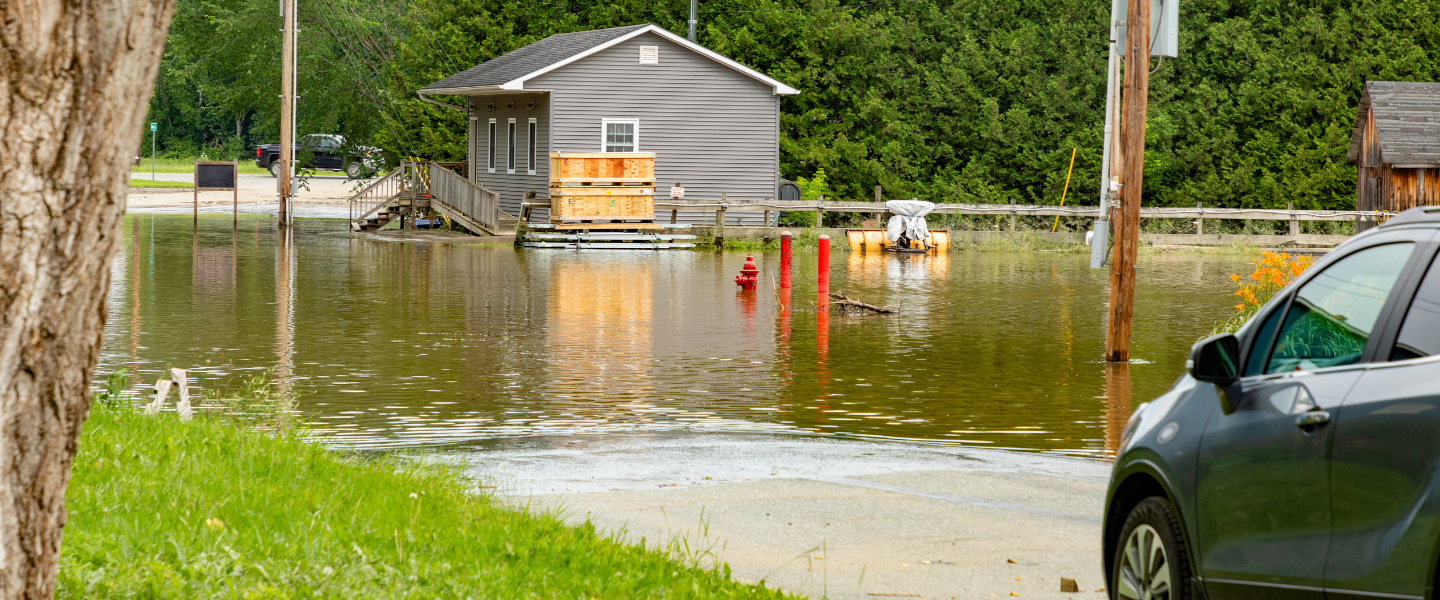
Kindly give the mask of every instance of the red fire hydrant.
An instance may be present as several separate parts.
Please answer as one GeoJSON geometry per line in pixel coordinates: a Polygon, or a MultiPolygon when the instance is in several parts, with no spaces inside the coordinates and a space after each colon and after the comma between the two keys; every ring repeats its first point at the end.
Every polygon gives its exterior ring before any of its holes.
{"type": "Polygon", "coordinates": [[[757,284],[759,269],[753,258],[753,255],[747,255],[746,261],[742,267],[741,272],[735,279],[737,285],[741,286],[741,289],[747,291],[755,289],[757,284]]]}

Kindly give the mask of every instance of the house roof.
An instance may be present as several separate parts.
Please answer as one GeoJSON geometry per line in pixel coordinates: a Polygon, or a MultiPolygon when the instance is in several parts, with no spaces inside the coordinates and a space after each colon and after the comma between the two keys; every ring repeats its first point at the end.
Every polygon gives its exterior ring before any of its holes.
{"type": "Polygon", "coordinates": [[[1440,167],[1440,82],[1410,82],[1368,81],[1362,93],[1347,158],[1349,162],[1357,162],[1360,153],[1368,114],[1372,109],[1382,163],[1398,167],[1440,167]]]}
{"type": "Polygon", "coordinates": [[[793,88],[653,24],[642,24],[629,26],[553,35],[428,85],[419,90],[419,94],[442,95],[465,95],[497,90],[524,90],[525,81],[566,65],[643,34],[654,33],[772,87],[777,95],[791,95],[800,93],[793,88]]]}

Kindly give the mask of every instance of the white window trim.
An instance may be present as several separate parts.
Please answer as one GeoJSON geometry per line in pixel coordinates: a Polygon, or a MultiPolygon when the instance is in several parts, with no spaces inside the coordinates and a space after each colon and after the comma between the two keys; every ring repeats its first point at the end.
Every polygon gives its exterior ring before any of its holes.
{"type": "Polygon", "coordinates": [[[527,128],[528,149],[527,172],[528,175],[536,175],[537,171],[536,166],[537,156],[538,118],[529,118],[527,128]]]}
{"type": "Polygon", "coordinates": [[[506,173],[511,174],[516,173],[515,164],[518,152],[516,136],[516,118],[508,118],[506,135],[507,153],[507,168],[506,173]]]}
{"type": "Polygon", "coordinates": [[[629,123],[634,125],[634,146],[630,152],[640,152],[640,128],[638,119],[602,119],[602,124],[600,134],[600,152],[607,152],[607,137],[608,125],[612,123],[629,123]]]}
{"type": "Polygon", "coordinates": [[[479,122],[479,118],[473,116],[468,119],[470,131],[468,145],[469,162],[468,169],[472,181],[476,181],[476,176],[478,172],[479,162],[479,135],[480,131],[479,122]]]}
{"type": "Polygon", "coordinates": [[[640,53],[639,64],[659,64],[659,46],[640,46],[639,49],[640,53]],[[653,60],[646,60],[646,55],[647,51],[652,53],[653,60]]]}
{"type": "Polygon", "coordinates": [[[487,138],[486,142],[487,146],[487,155],[486,159],[487,171],[490,173],[496,173],[496,166],[495,153],[497,145],[495,139],[498,131],[497,118],[490,118],[488,121],[487,138]]]}

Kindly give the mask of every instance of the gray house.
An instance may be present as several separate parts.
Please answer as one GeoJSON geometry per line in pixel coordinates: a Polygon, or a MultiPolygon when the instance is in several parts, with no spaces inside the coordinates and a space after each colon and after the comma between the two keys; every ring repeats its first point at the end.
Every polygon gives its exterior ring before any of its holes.
{"type": "MultiPolygon", "coordinates": [[[[469,114],[467,162],[472,179],[499,194],[502,209],[515,216],[524,193],[531,190],[547,198],[549,152],[656,152],[657,195],[664,197],[675,182],[683,183],[687,199],[718,199],[723,192],[736,201],[777,197],[779,150],[779,96],[799,93],[795,89],[655,25],[645,24],[551,36],[424,87],[420,96],[468,96],[466,108],[441,103],[469,114]]],[[[684,221],[699,221],[699,211],[690,211],[684,221]]]]}

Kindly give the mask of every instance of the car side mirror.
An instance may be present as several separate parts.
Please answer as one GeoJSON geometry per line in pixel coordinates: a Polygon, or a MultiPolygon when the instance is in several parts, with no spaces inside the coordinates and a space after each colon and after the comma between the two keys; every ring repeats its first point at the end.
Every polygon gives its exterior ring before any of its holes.
{"type": "Polygon", "coordinates": [[[1194,379],[1214,384],[1220,387],[1219,394],[1223,414],[1230,414],[1234,408],[1229,397],[1228,389],[1239,381],[1239,343],[1235,335],[1227,333],[1204,339],[1193,346],[1186,364],[1187,370],[1194,379]]]}
{"type": "Polygon", "coordinates": [[[1191,376],[1197,380],[1224,386],[1228,386],[1239,380],[1238,360],[1239,350],[1238,339],[1232,334],[1227,333],[1204,339],[1193,346],[1186,366],[1191,376]]]}

